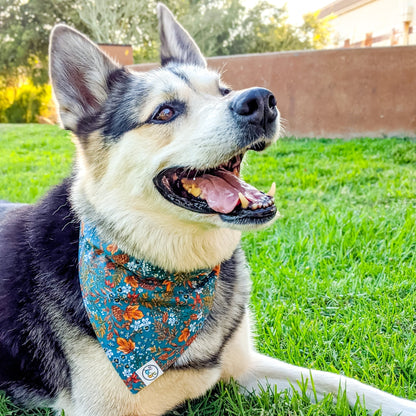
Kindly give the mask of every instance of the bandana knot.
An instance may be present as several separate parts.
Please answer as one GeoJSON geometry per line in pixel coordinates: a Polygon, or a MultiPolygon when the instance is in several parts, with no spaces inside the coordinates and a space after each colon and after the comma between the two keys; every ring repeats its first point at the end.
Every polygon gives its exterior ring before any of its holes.
{"type": "Polygon", "coordinates": [[[212,307],[216,283],[220,268],[183,273],[168,272],[142,259],[136,259],[121,251],[116,245],[103,242],[94,227],[82,222],[80,233],[79,258],[79,274],[83,301],[96,336],[111,363],[132,393],[136,393],[155,380],[178,359],[195,339],[209,314],[212,307]]]}

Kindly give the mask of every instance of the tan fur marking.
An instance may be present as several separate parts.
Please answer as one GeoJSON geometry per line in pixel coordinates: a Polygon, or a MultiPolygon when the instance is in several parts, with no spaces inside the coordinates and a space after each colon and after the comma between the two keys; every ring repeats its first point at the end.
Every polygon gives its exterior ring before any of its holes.
{"type": "Polygon", "coordinates": [[[88,141],[84,144],[80,143],[79,139],[75,137],[74,142],[76,146],[77,156],[77,162],[82,165],[82,169],[86,175],[88,171],[89,180],[95,182],[99,180],[104,176],[107,169],[109,153],[104,146],[101,138],[98,132],[94,132],[88,137],[88,141]]]}

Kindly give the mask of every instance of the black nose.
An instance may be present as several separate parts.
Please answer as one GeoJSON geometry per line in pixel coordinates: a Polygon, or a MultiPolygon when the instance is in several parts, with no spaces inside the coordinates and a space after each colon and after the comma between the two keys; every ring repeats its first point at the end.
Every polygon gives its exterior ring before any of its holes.
{"type": "Polygon", "coordinates": [[[251,88],[243,91],[234,97],[230,103],[230,109],[235,113],[243,117],[245,121],[263,127],[267,133],[269,125],[277,118],[278,112],[276,106],[276,100],[273,94],[268,90],[264,88],[251,88]]]}

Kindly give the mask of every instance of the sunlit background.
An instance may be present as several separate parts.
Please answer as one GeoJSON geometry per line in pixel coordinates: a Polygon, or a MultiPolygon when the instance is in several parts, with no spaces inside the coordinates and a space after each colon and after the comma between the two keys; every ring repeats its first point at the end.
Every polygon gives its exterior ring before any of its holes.
{"type": "MultiPolygon", "coordinates": [[[[416,44],[416,35],[413,29],[416,0],[257,0],[164,0],[165,3],[194,38],[206,57],[302,50],[313,50],[337,48],[360,48],[411,45],[416,44]]],[[[48,41],[50,32],[55,23],[64,22],[86,34],[114,59],[125,65],[159,61],[156,7],[157,0],[56,0],[0,0],[0,97],[0,122],[29,122],[44,121],[57,122],[48,81],[48,41]]]]}

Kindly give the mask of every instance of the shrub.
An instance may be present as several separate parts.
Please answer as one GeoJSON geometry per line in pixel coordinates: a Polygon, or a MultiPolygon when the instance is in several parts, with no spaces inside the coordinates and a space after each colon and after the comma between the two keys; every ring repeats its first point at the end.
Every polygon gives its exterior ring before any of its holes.
{"type": "Polygon", "coordinates": [[[51,90],[51,86],[47,84],[36,86],[29,80],[25,80],[25,82],[16,87],[6,87],[0,90],[0,122],[13,123],[29,123],[38,122],[39,116],[47,118],[53,114],[53,110],[51,104],[52,95],[51,90]]]}

